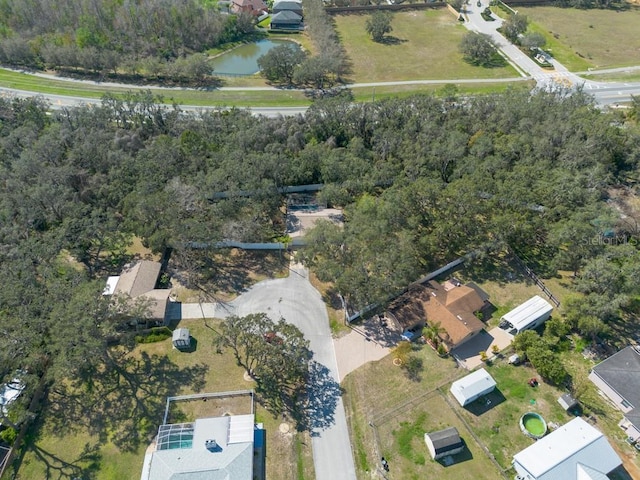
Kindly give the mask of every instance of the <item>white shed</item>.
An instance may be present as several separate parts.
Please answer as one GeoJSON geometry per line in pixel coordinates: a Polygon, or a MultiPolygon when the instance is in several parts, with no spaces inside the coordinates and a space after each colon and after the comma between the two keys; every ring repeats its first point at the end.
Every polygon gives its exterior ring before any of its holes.
{"type": "Polygon", "coordinates": [[[501,320],[509,322],[517,334],[528,329],[534,329],[541,325],[550,318],[553,308],[551,304],[541,297],[537,295],[520,305],[503,316],[501,320]]]}
{"type": "Polygon", "coordinates": [[[485,369],[480,369],[452,383],[450,391],[462,407],[465,406],[478,398],[491,392],[496,388],[496,382],[485,369]]]}
{"type": "Polygon", "coordinates": [[[174,330],[172,336],[172,342],[174,347],[178,349],[187,348],[191,347],[191,341],[189,329],[185,328],[179,328],[174,330]]]}

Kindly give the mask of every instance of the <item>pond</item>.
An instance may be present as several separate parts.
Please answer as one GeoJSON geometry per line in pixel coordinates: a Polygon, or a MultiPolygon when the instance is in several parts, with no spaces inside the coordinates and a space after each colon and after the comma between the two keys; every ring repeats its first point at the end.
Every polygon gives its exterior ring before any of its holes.
{"type": "Polygon", "coordinates": [[[285,40],[278,40],[264,39],[258,41],[242,45],[230,51],[212,59],[211,63],[214,70],[214,74],[223,75],[251,75],[260,71],[256,60],[275,47],[284,44],[289,45],[293,48],[300,48],[296,43],[285,40]]]}

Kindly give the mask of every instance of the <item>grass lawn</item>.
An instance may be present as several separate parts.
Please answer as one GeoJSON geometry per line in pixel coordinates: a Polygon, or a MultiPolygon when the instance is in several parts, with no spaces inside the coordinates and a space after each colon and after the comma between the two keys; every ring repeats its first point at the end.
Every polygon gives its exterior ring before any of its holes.
{"type": "Polygon", "coordinates": [[[527,16],[533,23],[531,30],[546,34],[547,44],[555,58],[572,71],[586,70],[590,67],[601,68],[625,66],[638,64],[638,53],[640,49],[640,36],[637,29],[640,24],[640,6],[630,6],[626,11],[619,11],[600,9],[578,10],[580,9],[540,6],[542,7],[518,7],[518,12],[527,16]]]}
{"type": "MultiPolygon", "coordinates": [[[[112,432],[104,431],[92,433],[80,426],[62,435],[55,427],[56,421],[44,413],[40,426],[33,435],[33,444],[25,455],[17,479],[28,480],[58,478],[90,478],[98,480],[137,480],[140,476],[144,454],[148,444],[145,440],[130,450],[119,449],[113,441],[112,432]]],[[[244,381],[242,369],[236,365],[231,353],[217,354],[213,343],[216,333],[199,320],[181,322],[181,326],[188,327],[198,346],[193,353],[180,352],[172,348],[170,339],[157,343],[138,346],[132,355],[139,359],[144,354],[166,361],[164,370],[148,372],[158,384],[169,371],[177,376],[193,367],[204,373],[197,380],[199,384],[198,392],[215,392],[253,388],[253,382],[244,381]]],[[[314,479],[314,472],[308,433],[296,433],[292,425],[289,433],[280,433],[281,417],[275,418],[256,403],[256,418],[258,422],[263,422],[267,433],[267,478],[282,479],[314,479]]],[[[149,422],[155,429],[162,421],[162,409],[157,409],[143,422],[149,422]]],[[[165,395],[197,393],[189,385],[172,391],[166,391],[160,403],[164,405],[165,395]]],[[[186,413],[196,415],[203,404],[194,403],[186,413]]],[[[209,319],[208,326],[215,328],[217,321],[209,319]]],[[[113,411],[125,418],[129,413],[113,411]]],[[[165,382],[170,384],[172,379],[167,378],[165,382]]]]}
{"type": "MultiPolygon", "coordinates": [[[[399,453],[397,441],[392,433],[401,421],[415,421],[419,413],[424,411],[423,403],[428,395],[435,393],[436,387],[448,383],[463,374],[452,359],[440,359],[430,347],[416,345],[416,350],[410,354],[422,362],[422,368],[417,379],[409,379],[401,368],[393,364],[392,354],[377,362],[366,364],[348,375],[341,384],[345,392],[343,398],[351,435],[351,439],[358,478],[371,478],[371,472],[374,471],[381,455],[395,460],[390,464],[395,478],[409,478],[418,471],[425,476],[429,468],[419,465],[399,453]],[[380,447],[374,430],[368,423],[378,424],[380,447]],[[419,410],[415,416],[405,414],[415,408],[419,410]]],[[[426,461],[430,461],[422,437],[415,441],[417,451],[424,454],[426,461]]],[[[431,422],[435,419],[428,417],[424,422],[431,422]]]]}
{"type": "MultiPolygon", "coordinates": [[[[524,272],[515,261],[496,254],[482,263],[466,263],[465,268],[455,273],[457,277],[466,282],[472,281],[479,285],[489,296],[489,300],[496,309],[488,320],[488,327],[496,326],[503,315],[537,294],[546,299],[546,295],[542,291],[524,272]]],[[[561,303],[559,310],[561,311],[564,298],[570,294],[576,294],[571,288],[571,272],[558,272],[556,277],[541,279],[552,293],[561,303]]]]}
{"type": "MultiPolygon", "coordinates": [[[[140,89],[151,90],[154,94],[163,96],[166,103],[176,102],[183,105],[222,107],[233,105],[238,106],[301,106],[311,104],[302,91],[288,90],[230,91],[212,89],[208,90],[157,89],[141,86],[140,89]]],[[[69,96],[78,96],[99,99],[107,92],[120,95],[132,90],[130,87],[107,87],[98,83],[92,84],[85,84],[53,79],[47,79],[17,72],[0,69],[0,85],[9,88],[39,93],[69,96]]],[[[238,86],[265,86],[263,79],[252,80],[252,76],[232,80],[238,86]]]]}
{"type": "Polygon", "coordinates": [[[365,25],[368,15],[346,15],[334,17],[338,34],[352,64],[353,72],[350,79],[354,82],[377,82],[399,80],[429,79],[486,78],[518,77],[517,73],[510,67],[490,68],[475,67],[465,62],[458,50],[459,43],[467,31],[447,9],[424,11],[402,12],[395,13],[392,24],[393,30],[387,37],[386,43],[374,43],[366,32],[365,25]]]}
{"type": "Polygon", "coordinates": [[[388,460],[393,473],[402,472],[398,478],[407,479],[430,479],[455,480],[466,478],[494,480],[500,477],[500,472],[483,451],[460,419],[447,403],[440,392],[434,392],[428,395],[417,404],[378,426],[381,454],[388,460]],[[452,426],[456,427],[467,448],[453,457],[455,463],[446,467],[441,460],[437,461],[431,458],[424,441],[424,434],[452,426]]]}

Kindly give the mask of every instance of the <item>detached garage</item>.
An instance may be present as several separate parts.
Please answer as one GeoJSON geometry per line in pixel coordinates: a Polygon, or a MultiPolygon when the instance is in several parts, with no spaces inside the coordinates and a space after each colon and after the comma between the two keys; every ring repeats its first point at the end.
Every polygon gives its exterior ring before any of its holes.
{"type": "Polygon", "coordinates": [[[451,387],[450,391],[459,403],[460,405],[464,407],[478,398],[491,392],[496,388],[496,382],[485,369],[480,369],[454,382],[451,387]]]}

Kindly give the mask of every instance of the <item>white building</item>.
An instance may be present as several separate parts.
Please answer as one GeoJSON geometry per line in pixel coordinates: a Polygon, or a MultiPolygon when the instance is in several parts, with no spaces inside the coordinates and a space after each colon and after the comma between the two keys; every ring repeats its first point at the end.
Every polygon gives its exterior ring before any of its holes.
{"type": "Polygon", "coordinates": [[[481,396],[492,392],[496,386],[496,382],[485,369],[480,369],[452,383],[450,391],[462,407],[472,402],[481,396]]]}
{"type": "Polygon", "coordinates": [[[607,474],[623,463],[602,433],[579,417],[564,425],[517,454],[513,458],[513,466],[517,473],[516,480],[607,480],[607,474]]]}
{"type": "Polygon", "coordinates": [[[508,322],[511,326],[511,333],[516,334],[525,330],[537,328],[550,318],[553,308],[551,304],[541,297],[537,295],[520,305],[503,316],[502,320],[508,322]]]}

